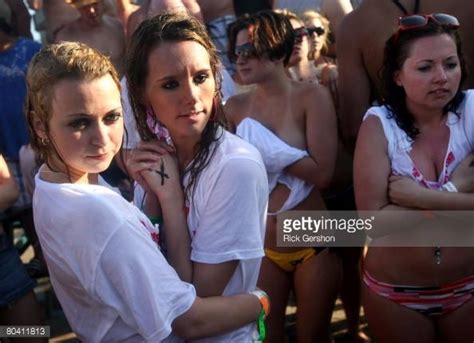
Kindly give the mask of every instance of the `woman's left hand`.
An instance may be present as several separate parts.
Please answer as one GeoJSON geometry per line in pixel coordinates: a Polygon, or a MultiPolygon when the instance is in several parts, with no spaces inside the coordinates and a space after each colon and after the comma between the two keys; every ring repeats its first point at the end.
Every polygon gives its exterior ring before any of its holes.
{"type": "Polygon", "coordinates": [[[389,178],[388,191],[389,198],[392,203],[400,206],[416,208],[417,206],[418,195],[424,188],[420,186],[417,182],[412,179],[408,177],[391,175],[389,178]]]}

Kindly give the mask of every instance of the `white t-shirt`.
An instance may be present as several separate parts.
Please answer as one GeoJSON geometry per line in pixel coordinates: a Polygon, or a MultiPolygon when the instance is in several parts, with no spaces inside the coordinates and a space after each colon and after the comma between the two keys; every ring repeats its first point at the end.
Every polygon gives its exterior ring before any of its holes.
{"type": "Polygon", "coordinates": [[[167,263],[156,243],[158,232],[145,215],[115,192],[102,185],[56,184],[43,181],[37,173],[35,180],[36,186],[33,198],[34,218],[36,228],[49,270],[51,282],[71,327],[83,342],[160,342],[170,335],[172,322],[191,307],[197,295],[192,285],[181,281],[176,273],[167,263]]]}
{"type": "MultiPolygon", "coordinates": [[[[199,177],[191,203],[187,205],[187,221],[192,241],[191,259],[196,262],[212,264],[216,264],[234,260],[240,261],[232,277],[224,290],[223,295],[231,295],[249,292],[255,289],[260,269],[261,259],[264,255],[263,246],[268,198],[268,184],[266,171],[260,154],[256,148],[238,137],[224,130],[219,144],[212,159],[199,177]]],[[[250,342],[256,325],[251,324],[230,333],[196,342],[250,342]]],[[[139,185],[135,189],[135,196],[134,201],[137,207],[143,204],[144,191],[139,185]]]]}
{"type": "MultiPolygon", "coordinates": [[[[253,146],[227,131],[223,131],[223,135],[208,166],[203,170],[199,178],[192,198],[188,206],[188,214],[187,221],[192,241],[191,259],[198,263],[216,264],[239,259],[239,264],[224,290],[223,295],[231,295],[248,292],[255,289],[260,269],[261,259],[264,255],[263,247],[268,199],[268,184],[266,171],[263,162],[259,153],[253,146]]],[[[255,328],[255,324],[251,324],[227,334],[207,339],[200,340],[197,342],[250,342],[255,328]]]]}

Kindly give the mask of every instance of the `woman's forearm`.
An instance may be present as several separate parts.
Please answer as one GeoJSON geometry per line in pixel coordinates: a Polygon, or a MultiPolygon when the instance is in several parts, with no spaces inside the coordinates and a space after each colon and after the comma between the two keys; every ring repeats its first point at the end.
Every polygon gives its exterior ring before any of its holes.
{"type": "Polygon", "coordinates": [[[417,207],[421,209],[436,210],[474,210],[474,194],[468,193],[441,191],[424,188],[422,191],[418,192],[415,199],[415,203],[417,207]]]}
{"type": "Polygon", "coordinates": [[[171,266],[175,269],[182,280],[188,282],[192,281],[193,268],[190,258],[191,242],[188,230],[186,218],[184,211],[184,197],[183,199],[182,191],[171,198],[166,199],[162,199],[161,206],[163,222],[162,229],[161,231],[164,237],[167,253],[167,259],[171,266]]]}
{"type": "Polygon", "coordinates": [[[224,297],[196,298],[196,300],[189,310],[175,320],[172,325],[173,331],[186,340],[212,336],[234,330],[257,320],[261,310],[261,306],[259,300],[253,295],[245,294],[228,297],[224,297]]]}
{"type": "Polygon", "coordinates": [[[286,172],[316,186],[316,188],[320,189],[324,189],[330,184],[332,176],[332,171],[330,171],[326,168],[324,168],[319,164],[312,158],[312,157],[308,156],[301,159],[289,166],[285,170],[286,172]]]}

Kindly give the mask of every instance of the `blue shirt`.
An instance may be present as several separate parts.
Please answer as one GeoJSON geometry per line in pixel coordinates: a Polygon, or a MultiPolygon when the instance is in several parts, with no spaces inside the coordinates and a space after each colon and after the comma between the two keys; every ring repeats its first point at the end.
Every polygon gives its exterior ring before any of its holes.
{"type": "Polygon", "coordinates": [[[0,150],[9,160],[18,161],[19,157],[19,151],[22,145],[27,144],[29,140],[28,131],[24,112],[26,92],[26,71],[29,63],[32,58],[41,48],[40,44],[31,40],[19,38],[9,49],[0,53],[0,150]]]}

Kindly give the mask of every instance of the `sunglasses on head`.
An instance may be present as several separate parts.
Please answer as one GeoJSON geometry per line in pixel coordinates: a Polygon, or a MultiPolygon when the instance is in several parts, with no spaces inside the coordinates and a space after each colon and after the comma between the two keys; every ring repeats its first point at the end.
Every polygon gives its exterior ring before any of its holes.
{"type": "Polygon", "coordinates": [[[423,27],[428,24],[430,20],[442,26],[455,29],[460,26],[459,22],[457,18],[451,15],[440,13],[434,13],[436,14],[424,15],[420,15],[420,14],[404,16],[399,18],[399,22],[398,31],[403,31],[415,29],[423,27]]]}
{"type": "Polygon", "coordinates": [[[323,27],[310,27],[306,29],[309,35],[311,35],[315,33],[319,36],[324,35],[326,31],[323,27]]]}
{"type": "Polygon", "coordinates": [[[253,58],[258,57],[258,55],[257,51],[253,45],[252,43],[248,42],[241,45],[235,47],[234,54],[236,58],[240,56],[242,56],[246,58],[253,58]]]}

